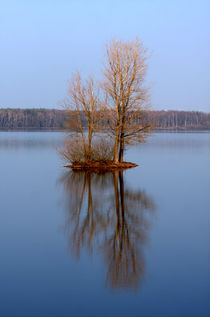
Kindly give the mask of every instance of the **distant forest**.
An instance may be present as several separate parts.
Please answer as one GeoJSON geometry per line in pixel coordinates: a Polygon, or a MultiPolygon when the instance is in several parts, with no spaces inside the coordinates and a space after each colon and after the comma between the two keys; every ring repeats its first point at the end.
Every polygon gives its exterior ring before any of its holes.
{"type": "MultiPolygon", "coordinates": [[[[47,109],[0,109],[0,129],[6,130],[19,129],[56,129],[60,130],[65,129],[66,125],[65,124],[67,118],[71,116],[71,112],[63,110],[47,109]]],[[[149,111],[145,119],[153,124],[154,128],[159,129],[199,130],[210,130],[210,113],[206,113],[194,111],[149,111]]],[[[137,118],[140,125],[141,123],[141,118],[137,118]]]]}

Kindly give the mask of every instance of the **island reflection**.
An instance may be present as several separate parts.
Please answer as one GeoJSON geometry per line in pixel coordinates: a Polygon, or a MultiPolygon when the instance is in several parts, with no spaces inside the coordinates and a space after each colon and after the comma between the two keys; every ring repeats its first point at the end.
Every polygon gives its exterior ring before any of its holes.
{"type": "Polygon", "coordinates": [[[155,209],[155,205],[152,198],[147,195],[145,191],[130,189],[124,180],[124,172],[120,171],[116,171],[109,173],[100,174],[91,172],[75,172],[71,171],[66,173],[60,178],[59,182],[62,183],[65,189],[67,215],[65,224],[64,231],[67,236],[71,252],[79,259],[82,248],[86,248],[90,253],[97,250],[103,255],[107,269],[107,283],[112,288],[127,288],[136,289],[140,284],[145,270],[144,249],[145,245],[148,240],[149,229],[151,226],[152,215],[155,209]]]}

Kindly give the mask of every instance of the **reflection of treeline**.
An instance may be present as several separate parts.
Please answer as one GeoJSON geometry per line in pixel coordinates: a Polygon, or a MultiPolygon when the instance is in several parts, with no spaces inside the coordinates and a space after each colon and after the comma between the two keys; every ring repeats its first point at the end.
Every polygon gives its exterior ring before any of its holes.
{"type": "MultiPolygon", "coordinates": [[[[71,116],[71,112],[66,111],[62,110],[48,109],[0,109],[0,129],[18,129],[22,128],[49,129],[65,129],[65,121],[68,116],[71,116]]],[[[210,113],[206,113],[194,111],[149,111],[146,115],[146,120],[151,123],[151,121],[156,129],[193,129],[210,130],[210,113]]],[[[137,115],[136,118],[140,125],[142,119],[137,115]]],[[[84,118],[83,123],[85,127],[86,124],[84,118]]],[[[104,126],[106,123],[104,120],[104,126]]]]}

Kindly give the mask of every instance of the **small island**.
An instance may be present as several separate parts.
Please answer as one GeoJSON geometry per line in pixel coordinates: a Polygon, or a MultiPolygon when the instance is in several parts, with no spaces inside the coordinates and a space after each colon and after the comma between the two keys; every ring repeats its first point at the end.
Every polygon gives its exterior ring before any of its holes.
{"type": "Polygon", "coordinates": [[[89,170],[94,171],[110,171],[126,169],[132,168],[138,166],[137,164],[130,162],[120,162],[116,163],[112,161],[104,161],[106,162],[100,161],[88,161],[90,162],[79,163],[75,163],[71,165],[65,165],[65,167],[70,168],[74,171],[78,171],[81,170],[85,171],[89,170]]]}
{"type": "Polygon", "coordinates": [[[137,164],[124,161],[124,153],[127,145],[131,145],[144,142],[151,128],[151,124],[148,120],[148,110],[149,98],[148,89],[144,85],[147,68],[147,51],[144,47],[143,43],[137,39],[133,41],[127,41],[113,40],[110,44],[106,46],[106,59],[104,65],[103,76],[101,81],[95,81],[94,77],[90,76],[84,80],[79,72],[74,73],[71,78],[68,93],[68,99],[64,102],[64,106],[71,114],[66,122],[66,126],[69,130],[69,136],[65,143],[64,148],[61,152],[67,163],[65,166],[75,170],[111,170],[132,168],[137,166],[137,164]]]}

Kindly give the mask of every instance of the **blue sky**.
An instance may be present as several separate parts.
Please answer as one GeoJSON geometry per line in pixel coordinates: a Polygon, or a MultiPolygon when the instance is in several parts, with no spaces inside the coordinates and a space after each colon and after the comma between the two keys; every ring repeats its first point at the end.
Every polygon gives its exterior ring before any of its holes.
{"type": "Polygon", "coordinates": [[[113,38],[128,40],[139,37],[152,54],[149,63],[147,81],[151,87],[151,101],[153,109],[166,109],[210,111],[210,0],[195,1],[185,0],[168,1],[164,0],[132,0],[128,1],[90,0],[61,0],[57,1],[37,0],[0,0],[0,46],[1,51],[0,66],[0,107],[36,107],[59,108],[59,104],[67,95],[68,80],[74,70],[78,69],[85,75],[91,73],[100,76],[105,53],[105,44],[113,38]]]}

